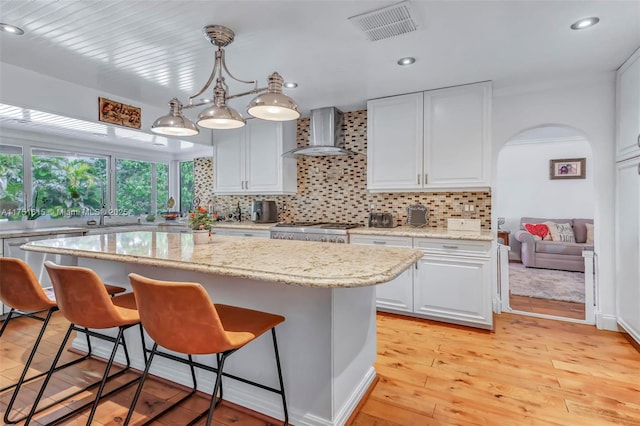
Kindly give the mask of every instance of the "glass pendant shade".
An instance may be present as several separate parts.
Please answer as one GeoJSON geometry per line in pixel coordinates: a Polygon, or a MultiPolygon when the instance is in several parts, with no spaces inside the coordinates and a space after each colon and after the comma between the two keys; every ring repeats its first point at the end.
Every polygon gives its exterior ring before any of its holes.
{"type": "Polygon", "coordinates": [[[175,98],[169,102],[170,108],[170,113],[155,120],[151,127],[151,131],[155,133],[170,136],[191,136],[199,134],[199,130],[195,124],[182,115],[182,106],[178,100],[175,98]]]}
{"type": "Polygon", "coordinates": [[[232,129],[244,126],[246,122],[242,115],[234,109],[226,105],[220,106],[214,105],[204,110],[199,114],[197,122],[198,126],[213,129],[232,129]]]}

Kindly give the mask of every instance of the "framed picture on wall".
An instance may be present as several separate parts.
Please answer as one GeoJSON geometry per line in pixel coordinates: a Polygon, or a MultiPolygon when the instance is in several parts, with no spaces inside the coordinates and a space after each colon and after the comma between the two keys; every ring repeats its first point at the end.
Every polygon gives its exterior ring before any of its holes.
{"type": "Polygon", "coordinates": [[[576,159],[560,159],[550,160],[550,179],[585,179],[586,175],[586,158],[578,158],[576,159]]]}

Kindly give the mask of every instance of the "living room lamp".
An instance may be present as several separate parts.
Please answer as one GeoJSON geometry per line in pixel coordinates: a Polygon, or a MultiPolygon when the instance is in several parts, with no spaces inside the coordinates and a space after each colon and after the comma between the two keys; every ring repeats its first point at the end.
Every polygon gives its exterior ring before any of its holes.
{"type": "Polygon", "coordinates": [[[151,127],[151,132],[171,136],[192,136],[199,133],[199,127],[214,129],[230,129],[242,127],[247,123],[239,112],[227,105],[227,100],[252,94],[260,94],[249,103],[248,113],[257,118],[273,121],[284,121],[298,119],[300,115],[296,102],[291,98],[283,93],[283,79],[276,71],[268,77],[268,87],[258,89],[257,80],[249,81],[241,80],[233,76],[226,67],[224,47],[233,42],[235,36],[233,30],[220,25],[208,25],[203,30],[206,38],[217,47],[213,69],[207,82],[197,93],[189,97],[188,105],[183,105],[176,97],[170,101],[170,113],[157,119],[151,127]],[[254,88],[246,92],[229,95],[229,89],[223,76],[223,71],[232,79],[240,83],[253,84],[254,88]],[[182,110],[212,104],[198,115],[197,125],[182,115],[182,110]],[[215,83],[213,100],[206,100],[196,103],[192,102],[210,87],[215,78],[215,83]]]}

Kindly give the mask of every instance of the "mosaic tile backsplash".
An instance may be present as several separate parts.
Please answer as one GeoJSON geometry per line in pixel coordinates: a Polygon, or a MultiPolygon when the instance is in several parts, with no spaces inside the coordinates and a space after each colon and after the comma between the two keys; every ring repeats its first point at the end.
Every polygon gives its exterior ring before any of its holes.
{"type": "MultiPolygon", "coordinates": [[[[344,112],[346,147],[361,154],[353,156],[303,157],[297,159],[297,194],[282,196],[227,196],[212,196],[213,180],[212,160],[208,158],[197,159],[194,163],[195,196],[199,197],[203,204],[211,206],[218,213],[234,212],[239,202],[245,220],[249,220],[253,200],[275,200],[279,210],[279,222],[299,221],[324,221],[366,224],[372,205],[379,212],[392,212],[399,224],[406,223],[406,206],[419,203],[429,207],[429,228],[446,228],[446,218],[480,218],[482,229],[490,229],[491,205],[491,196],[489,192],[431,192],[409,193],[369,193],[366,189],[367,110],[344,112]],[[464,204],[476,206],[474,212],[463,211],[464,204]]],[[[309,142],[309,118],[298,119],[297,132],[297,146],[305,146],[309,142]]]]}

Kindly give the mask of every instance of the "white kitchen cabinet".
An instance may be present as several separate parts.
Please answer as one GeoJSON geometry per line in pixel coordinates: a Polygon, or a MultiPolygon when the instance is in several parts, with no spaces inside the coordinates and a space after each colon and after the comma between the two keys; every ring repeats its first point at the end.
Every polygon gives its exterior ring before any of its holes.
{"type": "Polygon", "coordinates": [[[640,156],[617,164],[616,224],[615,228],[616,242],[616,257],[617,320],[620,326],[630,334],[640,344],[640,259],[638,253],[640,253],[640,156]]]}
{"type": "Polygon", "coordinates": [[[252,119],[247,121],[247,125],[239,129],[214,131],[214,193],[219,194],[295,194],[297,186],[296,178],[297,170],[296,160],[292,158],[283,158],[281,154],[296,147],[296,121],[278,122],[252,119]]]}
{"type": "MultiPolygon", "coordinates": [[[[413,294],[414,268],[412,267],[406,270],[397,277],[388,283],[376,285],[376,305],[379,310],[394,312],[413,312],[413,294]]],[[[368,236],[359,235],[357,236],[352,236],[350,240],[351,244],[376,246],[395,247],[412,247],[412,238],[408,237],[368,236]]]]}
{"type": "Polygon", "coordinates": [[[490,188],[491,116],[492,82],[479,83],[373,100],[368,101],[367,189],[371,191],[428,191],[485,189],[490,188]]]}
{"type": "Polygon", "coordinates": [[[640,48],[619,68],[617,75],[616,92],[617,142],[617,160],[619,161],[640,155],[640,48]]]}
{"type": "Polygon", "coordinates": [[[444,240],[425,238],[415,238],[414,247],[424,249],[425,256],[419,261],[414,281],[414,313],[426,318],[476,327],[491,329],[493,325],[491,294],[491,242],[444,240]]]}
{"type": "Polygon", "coordinates": [[[367,101],[367,190],[418,190],[422,189],[423,159],[423,92],[367,101]]]}
{"type": "Polygon", "coordinates": [[[490,171],[491,139],[490,130],[491,116],[491,83],[486,82],[424,92],[424,177],[423,181],[425,189],[490,187],[490,171]]]}

